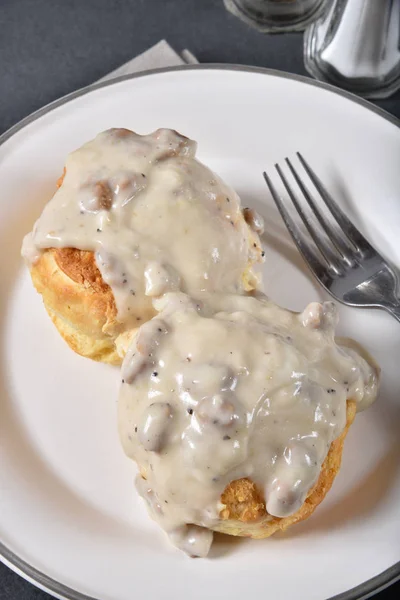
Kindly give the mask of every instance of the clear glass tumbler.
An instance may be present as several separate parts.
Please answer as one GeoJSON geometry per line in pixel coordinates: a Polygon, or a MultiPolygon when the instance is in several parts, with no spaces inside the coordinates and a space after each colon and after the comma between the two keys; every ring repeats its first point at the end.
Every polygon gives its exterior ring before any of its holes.
{"type": "Polygon", "coordinates": [[[236,16],[261,31],[266,32],[275,33],[289,31],[299,31],[304,30],[307,25],[319,16],[329,0],[224,0],[226,8],[236,16]]]}

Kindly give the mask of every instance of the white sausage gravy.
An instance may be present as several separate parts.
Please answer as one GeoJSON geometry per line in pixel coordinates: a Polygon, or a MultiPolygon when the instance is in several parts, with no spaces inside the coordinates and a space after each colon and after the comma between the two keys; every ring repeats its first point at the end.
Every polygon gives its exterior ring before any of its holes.
{"type": "Polygon", "coordinates": [[[119,403],[119,427],[122,444],[127,455],[136,461],[143,476],[138,475],[136,487],[147,503],[152,516],[165,530],[174,544],[192,556],[207,556],[212,540],[212,529],[220,519],[221,495],[228,483],[241,478],[250,478],[263,493],[267,511],[271,516],[284,517],[297,511],[318,479],[322,464],[332,443],[344,429],[346,422],[346,399],[353,399],[361,409],[370,404],[377,395],[378,373],[356,350],[335,344],[336,308],[332,302],[312,303],[299,315],[279,307],[263,296],[210,295],[198,302],[181,293],[170,293],[154,302],[159,314],[139,329],[127,353],[122,367],[119,403]]]}
{"type": "Polygon", "coordinates": [[[263,296],[253,297],[244,295],[246,291],[259,285],[252,266],[264,256],[258,235],[263,229],[262,219],[249,208],[242,212],[237,194],[195,158],[196,143],[171,130],[160,129],[144,137],[124,129],[110,129],[68,156],[64,181],[24,241],[23,254],[28,262],[36,262],[45,248],[72,248],[93,251],[102,276],[112,289],[120,321],[128,331],[160,312],[140,328],[130,344],[122,367],[119,406],[119,430],[125,453],[140,465],[137,488],[146,501],[152,516],[167,532],[172,542],[191,556],[207,556],[212,540],[212,529],[221,521],[221,494],[230,482],[249,477],[263,494],[268,515],[283,517],[297,512],[317,478],[332,441],[339,436],[346,424],[346,399],[354,399],[361,408],[371,403],[377,394],[378,372],[355,348],[335,344],[336,313],[333,303],[312,303],[299,316],[275,305],[263,296]]]}
{"type": "Polygon", "coordinates": [[[136,320],[145,320],[154,314],[151,299],[168,291],[179,290],[190,293],[222,291],[240,293],[257,285],[257,276],[250,268],[254,262],[261,261],[263,253],[257,232],[262,231],[262,221],[250,209],[243,216],[238,195],[216,175],[195,158],[196,143],[172,130],[160,129],[149,135],[142,136],[125,129],[109,129],[68,156],[63,183],[45,208],[30,234],[25,238],[22,253],[28,262],[35,262],[45,248],[74,248],[95,252],[96,262],[104,281],[112,288],[118,312],[118,319],[128,327],[137,325],[136,320]]]}

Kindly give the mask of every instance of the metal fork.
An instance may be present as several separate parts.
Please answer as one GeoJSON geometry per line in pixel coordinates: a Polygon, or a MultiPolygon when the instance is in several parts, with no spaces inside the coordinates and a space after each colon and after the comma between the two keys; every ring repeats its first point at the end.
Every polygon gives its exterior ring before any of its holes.
{"type": "Polygon", "coordinates": [[[275,167],[292,203],[301,219],[312,240],[303,232],[291,215],[266,172],[263,174],[274,201],[296,245],[312,272],[325,289],[337,300],[347,305],[361,307],[375,307],[385,309],[400,322],[400,301],[398,289],[398,278],[394,270],[370,244],[339,207],[301,154],[297,152],[297,156],[305,172],[311,181],[318,194],[317,200],[310,193],[301,177],[289,158],[285,159],[290,172],[307,203],[300,203],[292,185],[278,164],[275,167]],[[329,211],[323,209],[324,204],[329,211]]]}

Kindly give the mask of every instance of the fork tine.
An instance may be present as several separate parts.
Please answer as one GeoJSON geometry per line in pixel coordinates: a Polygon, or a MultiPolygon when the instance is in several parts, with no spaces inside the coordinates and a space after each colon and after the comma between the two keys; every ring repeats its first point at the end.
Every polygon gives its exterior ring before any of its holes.
{"type": "Polygon", "coordinates": [[[321,281],[326,279],[328,265],[322,263],[312,250],[306,241],[292,218],[282,202],[271,180],[264,170],[263,175],[272,197],[281,216],[290,234],[298,249],[303,256],[306,262],[310,268],[321,281]]]}
{"type": "Polygon", "coordinates": [[[328,246],[316,232],[314,227],[307,218],[292,189],[279,165],[275,164],[276,169],[296,210],[300,216],[306,228],[313,240],[316,246],[321,253],[330,268],[332,268],[336,275],[343,273],[337,258],[328,246]]]}
{"type": "Polygon", "coordinates": [[[311,168],[303,157],[300,152],[296,152],[297,156],[314,185],[320,194],[327,207],[343,232],[346,235],[347,239],[356,249],[359,253],[366,252],[376,254],[376,252],[366,239],[348,218],[328,192],[318,177],[311,168]]]}
{"type": "Polygon", "coordinates": [[[286,156],[285,160],[292,174],[303,194],[316,218],[336,249],[347,263],[350,267],[353,263],[350,257],[354,255],[355,247],[349,245],[345,237],[340,237],[318,207],[302,180],[293,166],[289,158],[286,156]]]}

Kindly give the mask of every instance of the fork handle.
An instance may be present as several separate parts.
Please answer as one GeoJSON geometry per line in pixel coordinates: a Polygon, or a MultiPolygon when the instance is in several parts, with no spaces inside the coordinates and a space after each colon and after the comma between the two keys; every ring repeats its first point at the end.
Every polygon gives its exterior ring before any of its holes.
{"type": "Polygon", "coordinates": [[[400,322],[400,303],[396,306],[384,306],[383,308],[388,312],[395,318],[400,322]]]}

